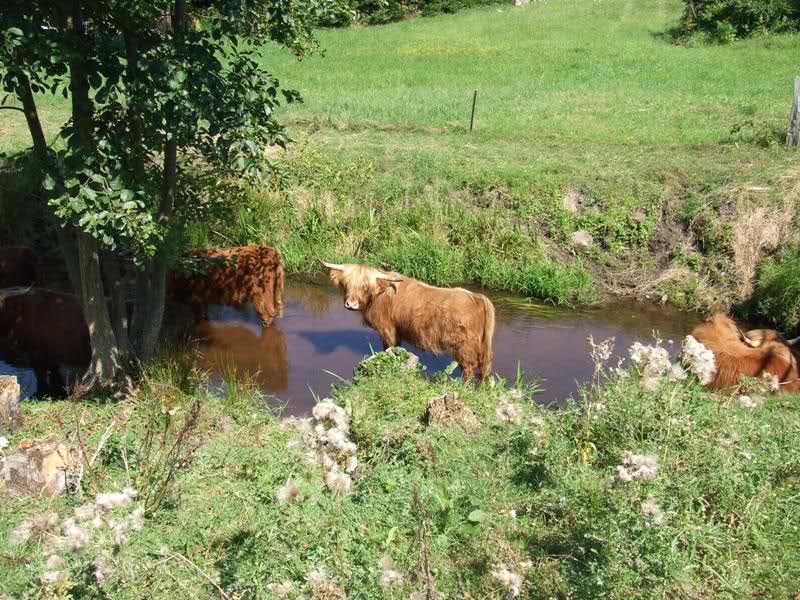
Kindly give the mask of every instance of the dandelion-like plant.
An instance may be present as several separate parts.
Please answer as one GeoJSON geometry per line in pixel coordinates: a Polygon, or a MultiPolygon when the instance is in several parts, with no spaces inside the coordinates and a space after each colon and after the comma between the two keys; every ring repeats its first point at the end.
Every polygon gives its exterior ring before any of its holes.
{"type": "MultiPolygon", "coordinates": [[[[325,484],[330,491],[336,495],[348,495],[352,490],[353,483],[351,475],[358,467],[357,446],[350,439],[350,417],[343,408],[327,399],[318,403],[313,409],[311,418],[299,419],[293,417],[285,420],[281,427],[285,429],[294,429],[301,437],[301,445],[306,448],[304,459],[310,464],[317,464],[323,467],[325,484]]],[[[290,448],[298,448],[297,440],[290,440],[290,448]]]]}

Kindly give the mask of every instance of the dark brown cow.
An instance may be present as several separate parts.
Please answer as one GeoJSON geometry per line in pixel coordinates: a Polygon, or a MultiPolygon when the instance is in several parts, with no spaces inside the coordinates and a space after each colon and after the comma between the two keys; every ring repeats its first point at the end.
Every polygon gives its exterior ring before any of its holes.
{"type": "Polygon", "coordinates": [[[385,348],[399,345],[404,339],[424,350],[436,353],[450,353],[462,367],[464,380],[469,382],[479,369],[483,380],[490,374],[492,359],[492,341],[495,324],[494,308],[488,297],[459,288],[438,288],[395,273],[388,273],[363,265],[322,263],[329,269],[332,282],[343,290],[347,309],[361,312],[365,323],[378,332],[385,348]]]}
{"type": "Polygon", "coordinates": [[[263,326],[268,327],[276,316],[282,316],[283,310],[284,269],[280,253],[270,247],[253,245],[233,248],[192,250],[191,256],[199,261],[199,272],[190,274],[171,272],[168,278],[168,299],[191,305],[196,323],[208,319],[208,304],[218,304],[238,306],[251,302],[260,316],[263,326]]]}
{"type": "Polygon", "coordinates": [[[714,354],[717,371],[715,378],[708,387],[716,389],[730,389],[735,387],[743,376],[752,377],[759,377],[766,373],[777,377],[781,391],[800,391],[800,372],[796,355],[779,334],[770,330],[754,330],[762,333],[749,332],[745,335],[733,320],[723,314],[715,314],[696,326],[690,334],[714,354]]]}
{"type": "Polygon", "coordinates": [[[21,246],[9,246],[5,247],[0,247],[0,288],[21,287],[37,285],[37,262],[35,254],[30,248],[21,246]]]}
{"type": "Polygon", "coordinates": [[[38,288],[7,288],[0,291],[0,356],[16,366],[34,369],[40,386],[46,389],[51,375],[53,392],[62,393],[65,389],[57,368],[62,366],[83,368],[89,363],[91,354],[89,335],[78,297],[74,295],[38,288]]]}

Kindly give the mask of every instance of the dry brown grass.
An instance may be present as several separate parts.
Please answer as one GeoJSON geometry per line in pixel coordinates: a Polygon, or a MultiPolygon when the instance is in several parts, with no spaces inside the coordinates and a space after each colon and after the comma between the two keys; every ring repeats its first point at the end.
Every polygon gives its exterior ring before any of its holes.
{"type": "Polygon", "coordinates": [[[751,295],[757,267],[762,258],[768,254],[777,250],[791,237],[792,227],[800,200],[800,184],[796,184],[782,195],[779,202],[771,206],[759,205],[738,208],[732,223],[732,247],[736,280],[735,294],[737,300],[742,300],[751,295]]]}

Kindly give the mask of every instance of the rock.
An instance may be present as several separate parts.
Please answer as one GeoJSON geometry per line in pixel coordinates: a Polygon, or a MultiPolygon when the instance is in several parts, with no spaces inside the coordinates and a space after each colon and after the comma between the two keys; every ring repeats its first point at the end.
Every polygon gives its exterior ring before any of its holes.
{"type": "Polygon", "coordinates": [[[455,392],[448,392],[443,395],[432,398],[428,403],[425,417],[425,421],[428,426],[435,425],[443,427],[459,426],[466,431],[476,431],[480,429],[480,424],[472,411],[460,400],[455,392]]]}
{"type": "Polygon", "coordinates": [[[0,376],[0,432],[14,432],[22,425],[22,418],[19,407],[20,395],[20,387],[15,376],[0,376]]]}
{"type": "Polygon", "coordinates": [[[416,370],[418,366],[419,362],[419,357],[414,354],[409,352],[410,355],[408,359],[403,363],[403,367],[408,370],[416,370]]]}
{"type": "Polygon", "coordinates": [[[575,213],[579,212],[587,203],[586,197],[580,192],[571,188],[562,200],[562,206],[570,212],[575,213]]]}
{"type": "Polygon", "coordinates": [[[19,495],[37,495],[44,494],[50,497],[60,496],[66,489],[72,474],[78,466],[77,453],[72,451],[63,443],[56,441],[49,441],[36,444],[5,458],[0,471],[0,486],[12,493],[19,495]]]}
{"type": "Polygon", "coordinates": [[[584,251],[588,250],[592,247],[593,243],[593,236],[587,231],[582,230],[573,233],[571,237],[571,242],[573,247],[577,250],[584,251]]]}

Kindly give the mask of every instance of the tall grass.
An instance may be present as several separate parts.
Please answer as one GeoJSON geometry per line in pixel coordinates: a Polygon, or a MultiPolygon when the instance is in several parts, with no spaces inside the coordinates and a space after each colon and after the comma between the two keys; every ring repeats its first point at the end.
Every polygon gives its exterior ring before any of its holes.
{"type": "MultiPolygon", "coordinates": [[[[303,441],[260,408],[259,400],[204,398],[192,439],[203,441],[190,462],[180,469],[165,501],[112,557],[105,579],[91,588],[100,596],[169,598],[193,593],[233,598],[272,598],[269,586],[287,581],[294,599],[307,592],[313,598],[342,597],[314,592],[321,569],[332,586],[353,598],[406,598],[435,586],[442,597],[508,598],[508,573],[519,576],[520,597],[704,598],[792,597],[799,591],[797,472],[799,468],[797,398],[776,395],[757,408],[746,408],[735,399],[705,392],[695,381],[661,382],[648,392],[635,369],[598,381],[582,402],[551,412],[537,407],[528,388],[511,390],[502,385],[474,387],[444,377],[429,379],[403,367],[404,353],[382,353],[357,370],[356,384],[335,389],[332,397],[350,413],[350,435],[357,443],[359,465],[350,495],[335,496],[326,487],[320,465],[306,461],[303,441]],[[429,400],[452,391],[476,417],[477,426],[442,425],[424,419],[429,400]],[[619,469],[626,461],[650,464],[649,477],[622,479],[619,469]],[[387,556],[403,582],[392,587],[381,586],[387,556]],[[290,502],[277,492],[287,485],[297,493],[290,502]]],[[[146,389],[132,404],[87,404],[78,412],[63,402],[25,404],[26,422],[40,434],[73,429],[78,418],[88,448],[93,448],[112,417],[118,423],[93,477],[101,490],[116,489],[144,468],[133,459],[152,415],[164,420],[189,409],[196,381],[168,368],[152,371],[146,389]]],[[[43,589],[37,578],[44,566],[43,539],[22,545],[3,545],[0,590],[16,596],[43,589]]],[[[0,541],[35,512],[47,509],[65,517],[72,513],[74,499],[9,499],[0,506],[0,541]]],[[[10,437],[12,444],[32,434],[30,428],[10,437]]],[[[67,594],[80,582],[68,579],[60,589],[67,594]]]]}

